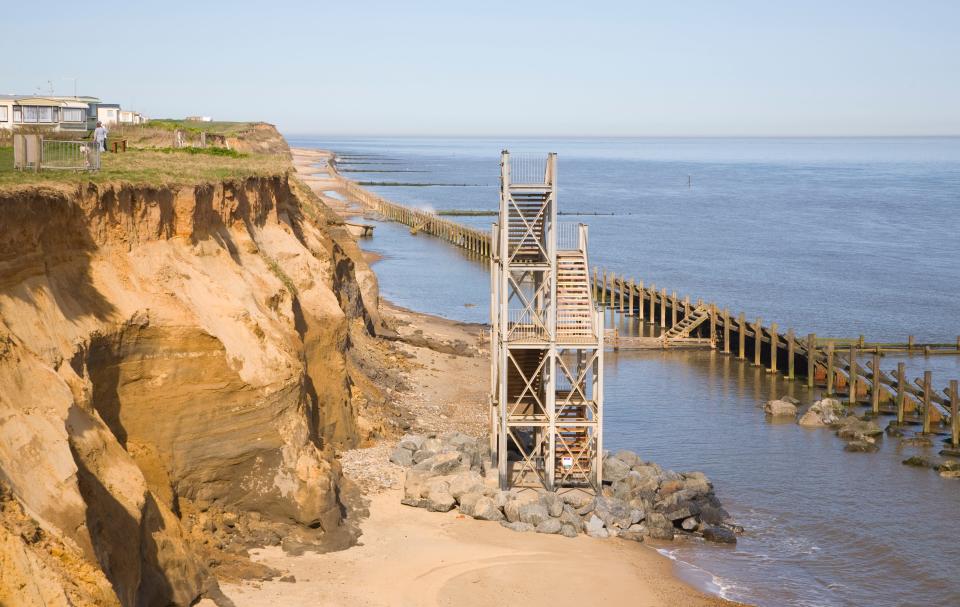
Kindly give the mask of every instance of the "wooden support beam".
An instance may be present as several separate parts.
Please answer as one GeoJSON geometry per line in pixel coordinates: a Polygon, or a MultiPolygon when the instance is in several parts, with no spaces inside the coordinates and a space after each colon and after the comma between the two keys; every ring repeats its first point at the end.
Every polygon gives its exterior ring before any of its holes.
{"type": "Polygon", "coordinates": [[[635,285],[635,281],[632,277],[629,282],[628,293],[628,314],[631,318],[634,314],[634,303],[635,285]]]}
{"type": "Polygon", "coordinates": [[[656,285],[653,283],[651,283],[649,296],[650,294],[649,304],[650,302],[649,317],[649,324],[656,324],[656,300],[657,296],[656,285]]]}
{"type": "Polygon", "coordinates": [[[897,392],[896,396],[897,418],[898,425],[904,424],[905,412],[906,382],[906,366],[904,362],[899,362],[897,368],[897,392]]]}
{"type": "Polygon", "coordinates": [[[745,314],[741,312],[738,317],[737,321],[738,327],[738,359],[745,360],[746,330],[745,314]]]}
{"type": "Polygon", "coordinates": [[[808,334],[807,349],[807,386],[811,388],[815,386],[816,365],[817,353],[817,347],[816,334],[813,333],[808,334]]]}
{"type": "Polygon", "coordinates": [[[773,373],[777,373],[779,341],[778,332],[778,327],[777,323],[772,323],[769,328],[770,340],[770,360],[768,372],[773,373]]]}
{"type": "Polygon", "coordinates": [[[848,390],[848,402],[852,405],[857,403],[857,383],[858,375],[857,354],[858,356],[857,346],[851,344],[849,348],[848,390]]]}
{"type": "Polygon", "coordinates": [[[880,367],[880,356],[878,352],[873,353],[872,368],[871,401],[872,410],[874,415],[878,415],[879,411],[881,378],[880,367]]]}
{"type": "Polygon", "coordinates": [[[641,279],[638,284],[637,292],[638,298],[637,309],[638,313],[639,321],[644,321],[645,315],[645,294],[644,283],[641,279]]]}
{"type": "Polygon", "coordinates": [[[683,306],[684,304],[684,318],[688,317],[691,313],[691,304],[689,295],[684,297],[683,306]]]}
{"type": "Polygon", "coordinates": [[[826,394],[831,397],[834,393],[834,344],[832,341],[827,343],[827,349],[826,388],[826,394]]]}
{"type": "Polygon", "coordinates": [[[795,335],[794,331],[791,327],[787,332],[786,336],[787,346],[787,361],[788,369],[787,378],[791,381],[795,379],[795,335]]]}
{"type": "Polygon", "coordinates": [[[602,284],[603,286],[601,294],[601,305],[604,306],[607,304],[607,294],[608,278],[606,269],[604,267],[602,277],[602,284]]]}
{"type": "Polygon", "coordinates": [[[762,319],[758,317],[754,327],[754,359],[753,366],[761,366],[762,335],[763,330],[762,325],[762,319]]]}
{"type": "Polygon", "coordinates": [[[594,296],[594,301],[596,305],[600,300],[600,292],[598,280],[598,268],[595,266],[593,269],[593,277],[592,288],[594,296]]]}
{"type": "Polygon", "coordinates": [[[662,288],[660,294],[660,328],[662,329],[666,328],[666,314],[667,292],[667,288],[662,288]]]}
{"type": "Polygon", "coordinates": [[[924,409],[923,414],[923,434],[930,434],[931,418],[931,403],[932,381],[932,372],[929,370],[925,370],[923,377],[923,405],[924,409]]]}
{"type": "Polygon", "coordinates": [[[678,315],[677,294],[674,290],[671,295],[670,301],[671,313],[671,319],[670,328],[676,325],[678,321],[678,315]]]}
{"type": "Polygon", "coordinates": [[[717,311],[717,307],[715,303],[710,303],[709,336],[711,348],[715,349],[717,341],[717,322],[718,318],[717,311]]]}
{"type": "Polygon", "coordinates": [[[909,334],[908,339],[908,353],[912,353],[914,345],[914,336],[909,334]]]}
{"type": "Polygon", "coordinates": [[[730,317],[728,308],[724,308],[723,313],[723,326],[724,324],[723,332],[723,353],[728,355],[731,353],[730,342],[731,332],[730,321],[730,317]]]}

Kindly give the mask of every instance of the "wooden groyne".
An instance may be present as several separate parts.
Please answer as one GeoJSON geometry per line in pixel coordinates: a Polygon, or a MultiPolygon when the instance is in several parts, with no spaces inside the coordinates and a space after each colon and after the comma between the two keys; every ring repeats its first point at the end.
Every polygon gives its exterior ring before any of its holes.
{"type": "Polygon", "coordinates": [[[336,171],[335,164],[331,162],[331,173],[346,194],[362,203],[365,207],[381,215],[386,219],[410,226],[412,233],[423,232],[439,238],[481,257],[489,257],[491,248],[490,235],[483,231],[456,223],[429,211],[415,209],[392,202],[365,189],[354,182],[345,178],[336,171]]]}
{"type": "MultiPolygon", "coordinates": [[[[898,424],[920,424],[924,433],[949,428],[951,449],[945,450],[948,454],[960,456],[960,398],[955,379],[938,388],[928,370],[923,377],[910,380],[906,376],[905,363],[899,362],[896,370],[885,371],[880,367],[884,355],[960,355],[960,336],[954,342],[918,343],[911,336],[903,343],[868,342],[865,338],[824,338],[812,333],[804,335],[789,327],[783,331],[778,323],[764,324],[761,318],[750,319],[745,313],[734,313],[715,304],[680,296],[675,291],[603,270],[594,269],[592,284],[596,304],[658,328],[658,338],[615,335],[610,343],[625,349],[637,347],[706,346],[774,374],[782,374],[788,381],[804,381],[808,388],[822,388],[825,396],[844,396],[849,404],[869,406],[873,414],[895,414],[898,424]]],[[[331,173],[346,193],[383,217],[410,226],[412,232],[424,232],[442,239],[477,256],[489,258],[491,249],[491,234],[443,218],[434,213],[401,205],[370,192],[338,173],[331,161],[331,173]]]]}
{"type": "Polygon", "coordinates": [[[675,291],[595,268],[593,282],[596,303],[659,329],[659,335],[669,335],[678,328],[687,326],[686,335],[693,339],[705,340],[714,349],[792,381],[802,379],[809,388],[822,387],[825,396],[843,396],[849,405],[868,405],[874,414],[895,414],[898,424],[920,424],[924,433],[932,433],[935,427],[950,429],[951,455],[960,446],[960,400],[956,379],[941,387],[935,385],[930,371],[911,381],[906,376],[905,362],[898,363],[896,371],[883,371],[881,364],[884,355],[960,355],[960,336],[953,342],[919,343],[912,336],[902,343],[869,342],[862,336],[855,338],[824,338],[812,333],[803,336],[790,327],[783,331],[777,323],[764,324],[760,317],[750,321],[745,313],[732,314],[727,308],[677,295],[675,291]]]}

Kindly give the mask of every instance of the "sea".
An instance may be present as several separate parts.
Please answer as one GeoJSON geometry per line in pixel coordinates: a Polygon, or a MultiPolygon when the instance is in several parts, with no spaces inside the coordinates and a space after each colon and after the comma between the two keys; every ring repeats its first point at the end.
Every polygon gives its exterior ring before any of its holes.
{"type": "MultiPolygon", "coordinates": [[[[496,211],[501,150],[528,157],[557,152],[560,220],[589,225],[591,265],[703,300],[804,335],[884,341],[955,342],[960,334],[960,138],[493,138],[335,137],[290,135],[290,145],[335,151],[344,174],[392,201],[435,211],[496,211]]],[[[820,396],[804,386],[714,351],[611,351],[605,356],[605,448],[630,449],[670,469],[706,471],[724,505],[746,530],[734,548],[684,540],[661,548],[688,582],[721,596],[759,606],[853,606],[960,605],[960,480],[943,479],[931,469],[905,466],[900,462],[913,455],[938,456],[942,435],[932,447],[910,446],[885,436],[877,453],[848,453],[833,432],[770,420],[760,408],[766,400],[788,394],[808,404],[820,396]]],[[[375,235],[362,246],[383,256],[376,266],[382,295],[399,305],[467,322],[488,323],[489,277],[486,263],[427,235],[412,235],[406,226],[376,221],[375,235]]],[[[960,377],[960,356],[885,356],[881,366],[887,371],[904,361],[912,377],[930,369],[938,389],[960,377]]],[[[607,312],[607,323],[627,333],[641,330],[635,319],[607,312]]],[[[471,214],[451,219],[487,229],[496,217],[471,214]]]]}

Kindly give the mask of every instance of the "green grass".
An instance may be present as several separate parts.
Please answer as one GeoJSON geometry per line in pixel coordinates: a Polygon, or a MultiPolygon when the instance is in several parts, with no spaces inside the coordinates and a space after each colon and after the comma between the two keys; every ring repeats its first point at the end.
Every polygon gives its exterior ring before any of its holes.
{"type": "Polygon", "coordinates": [[[99,183],[123,182],[158,186],[175,184],[191,185],[257,176],[280,175],[290,170],[289,160],[284,156],[276,154],[246,154],[199,151],[195,153],[179,151],[171,152],[143,149],[132,149],[125,153],[106,153],[102,155],[101,170],[96,172],[60,171],[49,170],[38,172],[13,170],[13,147],[1,147],[0,152],[0,189],[24,185],[99,183]]]}
{"type": "Polygon", "coordinates": [[[239,122],[217,121],[210,122],[188,121],[180,119],[153,119],[149,120],[145,126],[169,131],[182,130],[193,133],[199,133],[204,132],[225,135],[236,135],[250,128],[253,123],[249,122],[239,122]]]}
{"type": "Polygon", "coordinates": [[[169,147],[165,148],[156,148],[155,151],[170,154],[182,153],[192,155],[206,155],[233,158],[244,158],[249,155],[228,148],[216,147],[208,147],[204,148],[192,147],[176,148],[169,147]]]}

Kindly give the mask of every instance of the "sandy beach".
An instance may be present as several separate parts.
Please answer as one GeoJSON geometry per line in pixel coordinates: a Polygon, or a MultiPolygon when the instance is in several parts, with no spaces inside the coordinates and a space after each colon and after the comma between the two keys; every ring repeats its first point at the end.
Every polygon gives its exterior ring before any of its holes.
{"type": "MultiPolygon", "coordinates": [[[[362,533],[359,544],[344,551],[287,555],[279,547],[252,551],[253,559],[285,573],[271,580],[222,585],[225,593],[240,607],[258,607],[282,604],[357,605],[488,605],[523,601],[527,605],[581,605],[597,604],[658,606],[677,605],[731,605],[728,601],[700,592],[678,579],[671,561],[657,553],[654,546],[619,539],[565,538],[561,536],[517,533],[493,523],[474,520],[454,511],[442,514],[401,505],[403,469],[386,461],[393,438],[342,454],[343,473],[362,489],[368,516],[359,523],[362,533]]],[[[478,435],[485,431],[488,370],[482,327],[454,322],[382,304],[384,319],[401,337],[395,344],[412,362],[403,376],[409,391],[393,396],[408,411],[412,431],[444,431],[455,429],[478,435]]],[[[294,164],[307,183],[346,217],[357,211],[355,206],[337,196],[336,186],[322,165],[330,155],[312,150],[294,150],[294,164]]]]}

